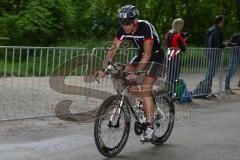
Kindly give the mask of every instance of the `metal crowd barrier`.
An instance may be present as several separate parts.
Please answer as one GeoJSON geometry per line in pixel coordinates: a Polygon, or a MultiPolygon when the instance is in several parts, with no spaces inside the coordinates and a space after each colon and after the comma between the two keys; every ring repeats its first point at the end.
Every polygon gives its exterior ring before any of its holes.
{"type": "MultiPolygon", "coordinates": [[[[0,46],[0,71],[1,75],[0,82],[0,121],[58,115],[72,114],[76,115],[80,113],[89,113],[99,106],[106,97],[116,93],[113,84],[109,78],[104,79],[101,83],[97,83],[94,78],[97,70],[101,69],[103,60],[107,52],[107,48],[95,48],[91,50],[84,48],[67,48],[45,47],[29,47],[7,46],[0,46]]],[[[225,89],[226,80],[230,82],[229,88],[234,89],[239,89],[238,87],[240,72],[239,60],[240,48],[211,49],[201,48],[188,48],[186,52],[182,53],[170,60],[167,57],[165,63],[168,69],[167,75],[164,80],[174,83],[176,78],[181,79],[185,82],[187,90],[191,92],[192,96],[202,96],[211,93],[221,99],[222,93],[225,89]],[[203,83],[208,79],[212,78],[211,90],[209,92],[209,83],[203,83]]],[[[136,49],[125,49],[123,48],[118,51],[115,61],[119,61],[119,63],[128,63],[136,54],[136,49]]]]}
{"type": "MultiPolygon", "coordinates": [[[[59,67],[75,57],[89,54],[89,50],[82,48],[67,48],[45,47],[29,47],[7,46],[0,46],[0,72],[1,76],[0,81],[0,120],[2,121],[7,120],[29,118],[36,117],[41,117],[55,115],[55,108],[58,103],[65,99],[69,99],[81,103],[72,105],[72,109],[79,113],[79,109],[78,105],[80,105],[84,108],[83,102],[87,101],[88,97],[84,96],[78,96],[74,94],[74,89],[71,94],[66,93],[62,93],[51,87],[49,82],[51,74],[59,67]]],[[[68,77],[65,78],[65,84],[82,85],[78,82],[83,78],[85,65],[78,69],[73,65],[64,65],[63,70],[64,72],[68,66],[71,71],[68,77]]],[[[57,76],[63,76],[58,71],[57,76]]],[[[58,84],[57,80],[55,83],[58,84]]],[[[79,63],[84,63],[83,61],[79,63]]]]}
{"type": "Polygon", "coordinates": [[[240,88],[240,47],[237,47],[233,48],[225,48],[223,54],[222,65],[221,63],[222,69],[221,86],[221,91],[224,91],[228,89],[237,90],[239,90],[240,88]]]}
{"type": "MultiPolygon", "coordinates": [[[[167,66],[169,70],[168,79],[172,84],[176,86],[175,80],[179,78],[181,82],[185,82],[186,89],[189,91],[192,97],[208,97],[212,95],[216,96],[218,99],[222,99],[223,93],[226,91],[239,89],[238,85],[240,77],[239,71],[240,47],[232,47],[230,48],[219,49],[215,48],[187,48],[186,52],[180,53],[171,60],[167,60],[167,66]]],[[[178,89],[174,88],[172,89],[175,91],[178,89]]]]}
{"type": "Polygon", "coordinates": [[[206,96],[212,94],[210,93],[215,94],[220,92],[220,84],[221,68],[220,66],[222,59],[221,60],[222,54],[222,49],[216,49],[210,48],[212,49],[204,48],[188,48],[185,53],[180,53],[179,57],[180,69],[180,74],[179,78],[185,81],[186,86],[188,91],[190,91],[193,97],[206,96]]]}

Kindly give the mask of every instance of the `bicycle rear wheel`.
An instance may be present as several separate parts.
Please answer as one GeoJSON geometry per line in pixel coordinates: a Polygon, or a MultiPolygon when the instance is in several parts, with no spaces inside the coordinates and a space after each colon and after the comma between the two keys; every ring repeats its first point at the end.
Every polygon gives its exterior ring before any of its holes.
{"type": "Polygon", "coordinates": [[[175,107],[173,102],[171,98],[165,97],[157,97],[153,99],[155,100],[156,107],[155,115],[159,117],[156,118],[156,124],[157,122],[159,126],[156,129],[151,140],[150,140],[152,144],[157,145],[161,145],[166,142],[169,137],[170,136],[174,125],[175,107]],[[158,106],[159,108],[158,110],[157,108],[158,106]]]}
{"type": "Polygon", "coordinates": [[[95,143],[100,153],[107,157],[113,157],[120,153],[121,151],[124,147],[128,139],[130,130],[130,123],[131,121],[130,114],[129,110],[125,107],[124,106],[120,108],[119,107],[120,101],[119,96],[111,96],[103,102],[98,111],[97,116],[95,121],[94,132],[95,143]],[[112,121],[109,120],[111,119],[112,121]]]}

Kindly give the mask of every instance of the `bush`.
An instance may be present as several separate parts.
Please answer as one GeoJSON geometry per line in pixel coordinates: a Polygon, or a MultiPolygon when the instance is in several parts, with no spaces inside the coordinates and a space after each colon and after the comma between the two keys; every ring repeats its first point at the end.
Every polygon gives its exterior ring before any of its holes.
{"type": "Polygon", "coordinates": [[[25,10],[21,12],[19,16],[11,16],[9,15],[2,18],[2,21],[4,21],[5,26],[1,26],[6,29],[4,30],[11,38],[13,43],[23,45],[23,44],[36,45],[40,44],[45,45],[51,44],[51,43],[64,36],[73,30],[70,29],[75,20],[75,11],[71,4],[71,0],[36,0],[32,1],[27,5],[25,10]],[[11,18],[6,21],[5,17],[11,18]]]}

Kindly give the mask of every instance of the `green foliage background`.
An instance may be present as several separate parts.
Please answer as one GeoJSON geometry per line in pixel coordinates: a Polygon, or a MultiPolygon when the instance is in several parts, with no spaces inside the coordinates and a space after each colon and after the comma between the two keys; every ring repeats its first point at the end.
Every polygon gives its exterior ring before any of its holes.
{"type": "Polygon", "coordinates": [[[140,13],[140,19],[145,19],[151,22],[155,26],[157,31],[161,37],[163,44],[165,40],[165,34],[171,27],[171,23],[174,18],[179,17],[183,18],[185,21],[184,31],[190,32],[191,36],[187,43],[192,46],[202,46],[204,34],[208,28],[212,25],[212,21],[215,15],[224,14],[227,18],[227,24],[224,29],[225,37],[228,38],[233,34],[240,31],[240,0],[151,0],[121,0],[123,1],[115,0],[0,0],[0,37],[9,37],[9,40],[0,40],[0,45],[20,45],[43,46],[55,45],[76,46],[82,47],[87,45],[85,43],[91,43],[90,47],[101,45],[101,41],[108,41],[113,39],[116,31],[119,27],[118,21],[116,17],[118,9],[122,6],[128,4],[136,5],[140,13]]]}

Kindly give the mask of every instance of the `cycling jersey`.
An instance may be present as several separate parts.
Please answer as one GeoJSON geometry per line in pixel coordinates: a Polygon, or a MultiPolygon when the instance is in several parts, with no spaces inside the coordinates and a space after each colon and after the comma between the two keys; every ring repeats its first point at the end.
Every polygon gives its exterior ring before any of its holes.
{"type": "Polygon", "coordinates": [[[223,44],[224,38],[223,33],[220,28],[221,27],[216,26],[218,25],[213,25],[215,26],[210,27],[206,33],[205,36],[204,44],[205,48],[223,48],[226,46],[223,44]]]}
{"type": "MultiPolygon", "coordinates": [[[[154,27],[150,22],[143,20],[138,20],[138,22],[136,25],[137,28],[135,33],[130,34],[126,34],[123,29],[122,26],[115,37],[121,41],[126,40],[127,40],[131,41],[138,50],[138,54],[141,55],[144,53],[144,41],[151,40],[153,40],[152,53],[152,54],[156,52],[156,51],[160,51],[162,46],[161,45],[159,37],[154,27]]],[[[162,55],[162,51],[158,53],[162,55]]]]}

